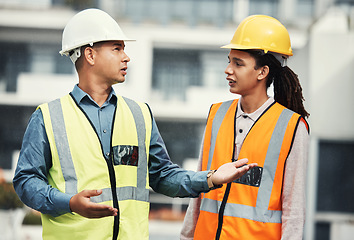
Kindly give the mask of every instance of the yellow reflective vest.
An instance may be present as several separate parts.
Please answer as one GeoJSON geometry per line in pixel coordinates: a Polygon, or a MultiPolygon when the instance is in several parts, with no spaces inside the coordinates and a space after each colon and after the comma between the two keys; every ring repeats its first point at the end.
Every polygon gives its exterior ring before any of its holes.
{"type": "MultiPolygon", "coordinates": [[[[220,188],[201,195],[201,202],[200,211],[194,235],[194,240],[220,239],[225,240],[231,239],[277,240],[281,238],[281,229],[282,203],[281,198],[285,163],[291,148],[294,137],[299,121],[303,121],[307,124],[301,116],[275,102],[267,109],[263,113],[251,128],[245,138],[238,157],[239,159],[248,158],[249,163],[257,163],[258,166],[250,170],[242,177],[220,188]]],[[[202,170],[216,169],[226,163],[233,160],[235,145],[235,119],[238,99],[213,105],[210,110],[205,133],[202,160],[202,170]]]]}
{"type": "Polygon", "coordinates": [[[146,104],[138,103],[129,99],[118,96],[117,105],[113,121],[111,143],[111,152],[109,158],[105,158],[98,136],[90,122],[71,95],[67,95],[61,98],[39,106],[42,112],[46,131],[50,145],[52,157],[52,166],[49,170],[48,179],[50,185],[64,193],[75,194],[85,190],[102,189],[103,193],[99,196],[90,199],[94,202],[110,205],[119,209],[118,217],[108,217],[97,219],[89,219],[74,213],[69,213],[56,217],[42,213],[43,239],[73,239],[77,240],[118,239],[148,239],[149,188],[148,169],[148,160],[152,123],[151,114],[146,104]]]}

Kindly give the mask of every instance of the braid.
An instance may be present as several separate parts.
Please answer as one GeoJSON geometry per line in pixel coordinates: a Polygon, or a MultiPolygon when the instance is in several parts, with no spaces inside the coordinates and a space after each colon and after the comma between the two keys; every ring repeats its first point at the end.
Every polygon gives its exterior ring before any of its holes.
{"type": "Polygon", "coordinates": [[[303,104],[304,98],[302,92],[302,88],[299,81],[298,77],[288,66],[282,67],[279,61],[271,54],[264,54],[260,51],[246,50],[249,54],[255,58],[256,64],[255,68],[257,69],[261,67],[266,65],[269,67],[269,71],[268,78],[266,84],[267,89],[273,82],[274,88],[274,100],[289,109],[299,114],[304,117],[309,117],[310,114],[306,111],[303,104]]]}
{"type": "Polygon", "coordinates": [[[279,72],[279,76],[274,78],[274,96],[275,100],[284,106],[296,112],[302,116],[307,118],[310,114],[305,110],[303,103],[304,99],[302,92],[302,88],[299,81],[298,76],[290,68],[286,66],[279,72]]]}

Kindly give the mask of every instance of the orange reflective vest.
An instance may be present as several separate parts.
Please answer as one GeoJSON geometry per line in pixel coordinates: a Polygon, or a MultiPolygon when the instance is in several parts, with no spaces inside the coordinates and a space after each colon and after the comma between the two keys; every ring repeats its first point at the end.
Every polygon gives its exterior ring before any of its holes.
{"type": "MultiPolygon", "coordinates": [[[[249,163],[258,163],[257,167],[249,171],[241,178],[220,188],[201,195],[200,214],[197,223],[194,236],[194,240],[223,239],[247,239],[268,240],[281,238],[282,210],[282,203],[281,199],[284,169],[286,160],[291,148],[293,140],[299,121],[305,121],[301,116],[277,103],[273,103],[259,118],[253,125],[245,138],[241,149],[238,158],[248,158],[249,163]]],[[[234,155],[235,143],[235,119],[238,99],[213,105],[210,110],[206,128],[202,157],[202,170],[218,169],[221,165],[231,161],[234,155]]]]}

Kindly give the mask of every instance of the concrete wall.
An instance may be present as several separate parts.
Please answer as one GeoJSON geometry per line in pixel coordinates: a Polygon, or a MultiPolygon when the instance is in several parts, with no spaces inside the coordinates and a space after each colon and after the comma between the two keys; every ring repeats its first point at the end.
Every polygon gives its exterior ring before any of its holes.
{"type": "Polygon", "coordinates": [[[354,65],[354,31],[351,32],[347,15],[343,10],[336,8],[332,8],[324,17],[314,24],[311,32],[309,53],[310,51],[310,60],[309,64],[310,68],[309,74],[310,78],[308,101],[310,105],[311,116],[310,121],[313,135],[323,139],[331,139],[350,140],[354,139],[354,129],[353,125],[354,121],[354,73],[353,69],[354,65]]]}

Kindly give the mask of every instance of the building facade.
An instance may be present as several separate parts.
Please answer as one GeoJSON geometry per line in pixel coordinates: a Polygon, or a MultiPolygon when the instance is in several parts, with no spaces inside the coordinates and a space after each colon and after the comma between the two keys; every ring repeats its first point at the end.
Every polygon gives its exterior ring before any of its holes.
{"type": "Polygon", "coordinates": [[[341,199],[354,200],[352,194],[340,199],[331,195],[332,188],[337,189],[340,196],[353,186],[354,180],[344,166],[353,166],[354,129],[350,124],[354,119],[352,90],[354,73],[351,66],[354,59],[353,18],[352,1],[316,0],[84,0],[77,1],[63,0],[0,0],[0,122],[0,167],[6,169],[10,180],[27,123],[32,113],[40,103],[47,102],[70,92],[77,80],[74,68],[69,58],[60,55],[62,31],[67,21],[79,10],[91,7],[103,9],[117,20],[127,36],[138,41],[126,43],[126,52],[131,59],[125,83],[116,85],[114,90],[124,96],[148,103],[152,110],[173,162],[193,170],[193,162],[198,156],[206,119],[211,103],[237,98],[229,92],[224,72],[227,65],[227,50],[219,48],[230,41],[239,22],[250,14],[268,14],[278,19],[289,29],[294,55],[287,64],[298,74],[304,90],[305,104],[311,113],[310,122],[312,132],[309,165],[309,195],[308,219],[306,226],[306,239],[330,239],[333,222],[326,220],[327,212],[346,214],[354,212],[352,205],[348,207],[341,199]],[[336,170],[329,184],[325,180],[332,168],[336,170]],[[336,117],[345,113],[340,125],[336,117]],[[341,111],[332,114],[336,109],[341,111]]]}

